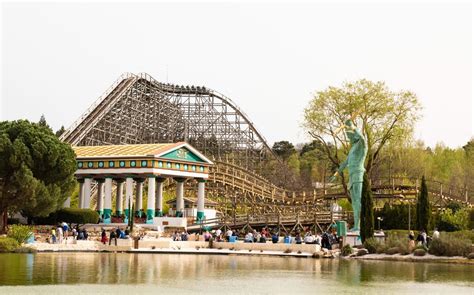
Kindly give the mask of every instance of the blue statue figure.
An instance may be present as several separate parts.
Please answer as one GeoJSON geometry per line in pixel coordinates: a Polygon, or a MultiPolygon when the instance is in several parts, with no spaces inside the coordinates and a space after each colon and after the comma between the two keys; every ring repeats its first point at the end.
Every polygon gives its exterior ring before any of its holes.
{"type": "Polygon", "coordinates": [[[351,148],[345,161],[341,163],[339,168],[331,178],[331,182],[335,180],[337,176],[342,174],[344,169],[348,166],[349,172],[349,181],[348,186],[352,202],[352,206],[354,215],[354,225],[351,231],[358,231],[360,224],[361,199],[363,179],[363,176],[365,172],[364,164],[368,149],[366,140],[359,130],[356,129],[351,119],[345,121],[344,127],[346,134],[351,144],[351,148]]]}

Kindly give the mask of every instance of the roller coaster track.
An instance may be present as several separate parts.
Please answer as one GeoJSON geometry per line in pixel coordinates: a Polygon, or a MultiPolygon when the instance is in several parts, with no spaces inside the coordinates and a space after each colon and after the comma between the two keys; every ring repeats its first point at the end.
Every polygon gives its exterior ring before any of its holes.
{"type": "MultiPolygon", "coordinates": [[[[278,186],[259,174],[262,161],[266,156],[278,159],[273,153],[267,142],[248,117],[231,99],[206,87],[184,86],[161,83],[144,73],[138,74],[125,73],[96,101],[85,112],[60,138],[72,145],[94,145],[175,142],[185,140],[213,159],[216,164],[210,170],[208,186],[209,195],[217,199],[223,212],[251,212],[253,216],[269,214],[310,214],[310,212],[327,212],[330,203],[337,199],[348,197],[341,186],[328,185],[311,191],[290,191],[278,186]]],[[[388,199],[413,200],[419,189],[417,180],[405,178],[382,178],[371,181],[375,199],[388,199]]],[[[453,200],[472,206],[474,192],[464,189],[446,186],[438,182],[428,181],[431,203],[440,207],[453,200]]]]}

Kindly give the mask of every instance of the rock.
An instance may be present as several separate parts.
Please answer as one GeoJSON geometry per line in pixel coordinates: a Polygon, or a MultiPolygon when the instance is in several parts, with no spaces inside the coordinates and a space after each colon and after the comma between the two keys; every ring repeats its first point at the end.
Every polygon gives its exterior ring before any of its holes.
{"type": "Polygon", "coordinates": [[[474,259],[474,252],[473,252],[469,254],[468,254],[467,258],[470,259],[474,259]]]}
{"type": "Polygon", "coordinates": [[[394,255],[395,254],[400,253],[400,251],[399,247],[394,247],[390,248],[386,250],[386,254],[390,255],[394,255]]]}
{"type": "Polygon", "coordinates": [[[423,249],[415,249],[413,253],[414,256],[424,256],[426,255],[426,251],[423,249]]]}
{"type": "Polygon", "coordinates": [[[363,256],[369,254],[369,251],[368,250],[363,248],[364,249],[359,249],[357,252],[357,256],[363,256]]]}

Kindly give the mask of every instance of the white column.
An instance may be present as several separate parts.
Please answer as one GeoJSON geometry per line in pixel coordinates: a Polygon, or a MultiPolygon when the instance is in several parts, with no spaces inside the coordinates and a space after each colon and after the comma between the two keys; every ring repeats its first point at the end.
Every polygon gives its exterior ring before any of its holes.
{"type": "Polygon", "coordinates": [[[92,179],[90,178],[85,178],[84,181],[83,200],[83,208],[86,209],[90,209],[91,190],[91,183],[92,179]]]}
{"type": "Polygon", "coordinates": [[[84,192],[84,179],[78,179],[79,185],[78,202],[78,208],[82,209],[83,208],[84,192]]]}
{"type": "Polygon", "coordinates": [[[204,214],[205,194],[205,180],[203,179],[198,179],[198,183],[197,202],[197,220],[199,221],[204,219],[204,214]]]}
{"type": "Polygon", "coordinates": [[[156,177],[152,176],[148,178],[148,192],[147,205],[147,209],[146,213],[147,219],[146,223],[153,223],[153,218],[155,215],[155,178],[156,177]]]}
{"type": "Polygon", "coordinates": [[[104,180],[102,179],[98,179],[97,182],[98,182],[98,186],[96,210],[101,216],[103,214],[104,204],[104,180]]]}
{"type": "Polygon", "coordinates": [[[111,222],[112,208],[112,178],[106,178],[105,181],[105,190],[104,188],[105,193],[104,198],[104,218],[103,216],[104,223],[109,223],[111,222]]]}
{"type": "Polygon", "coordinates": [[[163,183],[165,179],[163,178],[159,178],[155,180],[157,181],[156,189],[156,205],[155,203],[156,216],[160,217],[163,216],[163,183]]]}
{"type": "Polygon", "coordinates": [[[129,214],[129,210],[131,210],[130,205],[131,207],[131,203],[129,202],[133,202],[133,178],[126,178],[126,185],[125,183],[126,189],[125,208],[125,214],[128,218],[129,214]]]}
{"type": "Polygon", "coordinates": [[[136,181],[137,185],[136,198],[135,210],[134,214],[139,217],[143,216],[142,215],[143,209],[143,183],[144,179],[140,179],[136,181]]]}
{"type": "Polygon", "coordinates": [[[119,217],[123,214],[123,191],[124,183],[123,179],[117,179],[116,181],[117,185],[116,196],[116,216],[119,217]]]}
{"type": "Polygon", "coordinates": [[[176,178],[175,180],[177,181],[176,192],[176,215],[177,217],[181,217],[184,216],[184,183],[185,179],[181,178],[176,178]]]}

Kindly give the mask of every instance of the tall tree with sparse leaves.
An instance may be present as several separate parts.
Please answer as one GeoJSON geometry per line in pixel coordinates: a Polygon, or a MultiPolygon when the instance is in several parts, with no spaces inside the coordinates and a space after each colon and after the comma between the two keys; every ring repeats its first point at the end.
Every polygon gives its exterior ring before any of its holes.
{"type": "Polygon", "coordinates": [[[69,145],[60,141],[45,123],[31,123],[25,120],[0,122],[0,213],[2,217],[0,221],[0,231],[6,231],[7,212],[22,212],[30,216],[46,216],[50,213],[60,208],[75,187],[75,180],[73,175],[76,169],[75,154],[69,145]]]}
{"type": "MultiPolygon", "coordinates": [[[[352,117],[357,128],[361,130],[366,139],[368,147],[367,159],[365,167],[370,177],[373,167],[379,163],[381,152],[385,146],[391,143],[411,140],[415,123],[419,117],[419,111],[421,107],[415,94],[409,91],[391,91],[384,82],[374,82],[364,79],[353,82],[343,83],[341,87],[330,87],[315,94],[305,110],[304,117],[304,126],[312,137],[322,144],[330,161],[337,167],[346,158],[350,148],[349,142],[344,132],[338,132],[344,121],[352,117]]],[[[341,180],[347,191],[343,174],[341,180]]]]}
{"type": "Polygon", "coordinates": [[[370,182],[368,178],[367,173],[364,173],[363,182],[361,202],[360,230],[360,234],[362,242],[371,237],[373,237],[374,229],[374,216],[373,203],[373,199],[370,182]]]}
{"type": "Polygon", "coordinates": [[[416,209],[417,221],[417,229],[419,230],[423,230],[427,231],[429,226],[429,222],[431,217],[431,210],[429,201],[428,196],[428,191],[425,178],[423,175],[422,179],[420,192],[418,196],[416,209]]]}

